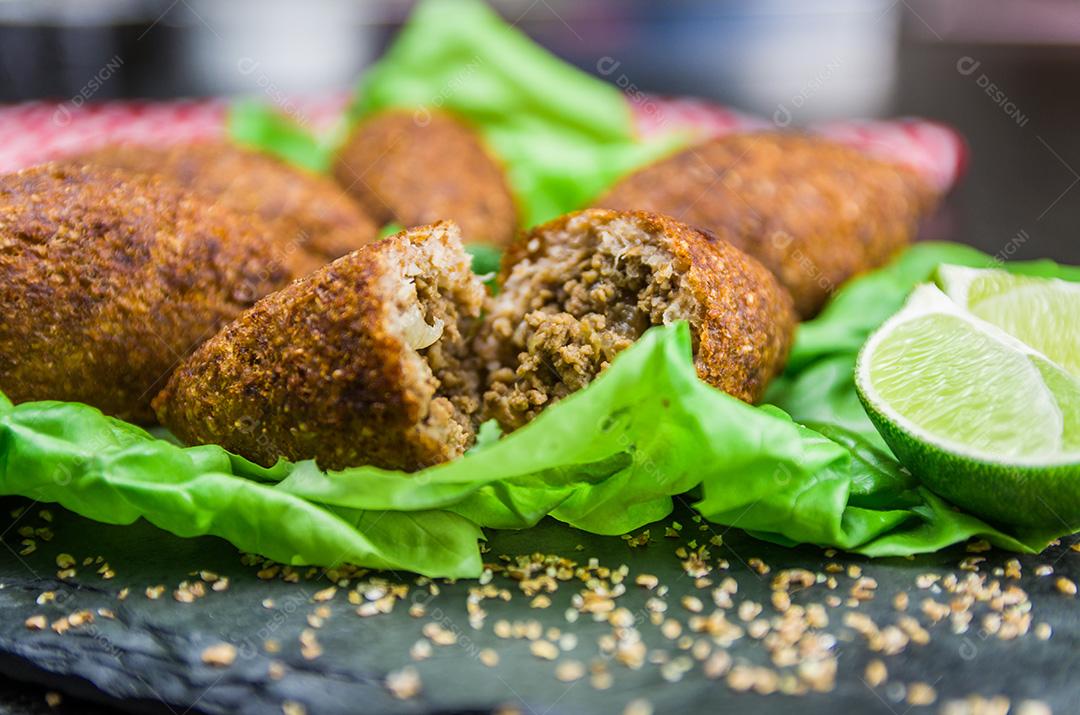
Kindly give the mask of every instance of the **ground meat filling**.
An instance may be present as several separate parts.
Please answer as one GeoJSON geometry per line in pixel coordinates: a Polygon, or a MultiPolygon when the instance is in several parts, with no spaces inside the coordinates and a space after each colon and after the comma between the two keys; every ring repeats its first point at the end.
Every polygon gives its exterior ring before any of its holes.
{"type": "Polygon", "coordinates": [[[547,405],[585,386],[650,327],[688,318],[695,325],[699,307],[679,281],[686,270],[670,252],[658,245],[658,240],[629,221],[620,219],[600,226],[569,227],[566,235],[550,239],[547,253],[522,261],[503,286],[486,333],[480,340],[480,353],[487,360],[488,376],[484,397],[484,416],[497,419],[505,428],[517,428],[533,418],[547,405]]]}
{"type": "Polygon", "coordinates": [[[469,348],[475,332],[475,324],[484,296],[479,286],[470,285],[471,275],[469,267],[448,254],[437,250],[433,253],[414,251],[403,260],[406,282],[402,285],[398,307],[400,314],[399,326],[406,343],[416,351],[418,375],[423,383],[423,396],[427,398],[426,412],[417,428],[428,439],[456,446],[463,450],[473,443],[480,405],[480,381],[475,359],[469,348]]]}
{"type": "Polygon", "coordinates": [[[471,434],[480,405],[479,395],[480,391],[478,371],[469,347],[474,331],[474,320],[462,315],[454,298],[446,294],[454,292],[452,286],[434,284],[425,278],[417,277],[415,283],[418,299],[424,311],[425,322],[430,325],[442,325],[442,336],[429,346],[419,350],[431,370],[436,382],[433,403],[441,400],[450,404],[453,409],[453,419],[471,434]]]}

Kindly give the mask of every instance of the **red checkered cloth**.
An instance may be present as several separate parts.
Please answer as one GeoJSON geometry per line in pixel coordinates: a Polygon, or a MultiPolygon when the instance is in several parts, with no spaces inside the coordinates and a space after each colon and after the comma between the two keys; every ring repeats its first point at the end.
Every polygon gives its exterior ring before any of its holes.
{"type": "MultiPolygon", "coordinates": [[[[224,134],[228,100],[221,99],[156,102],[142,101],[112,102],[74,106],[69,103],[34,102],[0,107],[0,172],[11,171],[68,154],[90,150],[115,141],[159,145],[217,138],[224,134]]],[[[832,122],[810,130],[882,158],[910,165],[944,193],[954,185],[966,167],[966,148],[962,137],[954,130],[939,123],[915,118],[889,120],[832,122]]],[[[640,133],[645,137],[674,130],[690,131],[704,138],[740,131],[771,128],[771,122],[699,99],[648,97],[632,104],[640,133]]],[[[295,101],[289,107],[315,130],[325,129],[337,122],[348,100],[345,95],[295,101]]]]}

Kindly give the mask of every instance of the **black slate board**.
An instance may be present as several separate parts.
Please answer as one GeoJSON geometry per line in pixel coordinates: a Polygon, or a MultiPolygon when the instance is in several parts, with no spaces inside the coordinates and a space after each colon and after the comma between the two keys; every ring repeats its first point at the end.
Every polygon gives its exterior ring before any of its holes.
{"type": "MultiPolygon", "coordinates": [[[[832,693],[797,696],[736,693],[721,680],[708,680],[698,664],[678,683],[665,682],[656,664],[633,670],[612,663],[613,687],[597,692],[586,678],[568,685],[553,678],[554,664],[531,655],[527,641],[501,639],[492,634],[495,621],[534,619],[578,636],[578,646],[563,656],[587,663],[599,655],[597,639],[612,628],[585,615],[572,625],[563,616],[577,585],[562,583],[548,609],[534,609],[509,578],[497,575],[492,583],[514,590],[511,602],[485,601],[488,617],[481,631],[467,625],[466,594],[475,581],[444,585],[436,598],[409,596],[389,614],[360,619],[342,590],[327,604],[333,613],[316,633],[324,654],[313,660],[302,658],[299,637],[315,607],[312,594],[332,584],[324,578],[291,583],[260,580],[229,544],[213,538],[180,540],[142,523],[124,528],[97,524],[49,505],[54,521],[47,525],[38,515],[43,506],[19,499],[0,500],[4,549],[0,550],[0,673],[137,712],[280,713],[284,701],[303,703],[308,713],[385,713],[488,712],[508,704],[528,713],[617,713],[633,698],[648,698],[657,713],[751,709],[759,713],[935,712],[943,701],[975,693],[1044,700],[1059,714],[1073,712],[1080,701],[1080,619],[1076,599],[1060,594],[1053,583],[1058,576],[1080,580],[1080,554],[1068,548],[1071,539],[1039,556],[1023,558],[1021,586],[1030,595],[1034,623],[1047,622],[1054,631],[1048,642],[1031,635],[1009,642],[979,633],[978,619],[966,635],[953,635],[947,622],[929,628],[931,642],[885,658],[892,683],[872,690],[861,677],[872,654],[864,638],[841,624],[846,607],[830,608],[828,632],[836,634],[840,675],[832,693]],[[103,618],[61,634],[28,630],[23,621],[36,613],[54,620],[79,610],[115,610],[116,620],[103,618]],[[200,569],[229,577],[230,587],[187,604],[174,601],[171,590],[200,569]],[[414,663],[407,652],[432,619],[462,634],[456,645],[435,646],[431,658],[414,663]],[[109,581],[79,564],[75,578],[57,579],[55,559],[63,551],[81,559],[101,555],[117,573],[109,581]],[[424,688],[414,699],[396,700],[383,685],[386,672],[413,664],[424,688]],[[909,708],[897,683],[929,682],[939,693],[935,706],[909,708]],[[230,668],[212,667],[201,662],[203,649],[217,642],[236,643],[240,654],[230,668]],[[20,527],[51,527],[51,541],[36,540],[36,552],[20,556],[20,527]],[[496,648],[501,658],[497,668],[485,667],[475,655],[482,648],[496,648]],[[417,619],[406,613],[413,597],[427,603],[427,615],[417,619]],[[285,676],[276,681],[267,674],[274,658],[286,664],[285,676]],[[261,645],[267,637],[280,641],[281,652],[268,655],[261,645]],[[160,600],[146,598],[146,586],[167,586],[160,600]],[[39,605],[34,601],[47,589],[56,592],[56,602],[39,605]],[[1035,576],[1037,564],[1053,564],[1054,576],[1035,576]],[[126,585],[131,594],[120,602],[115,595],[126,585]],[[19,507],[30,507],[17,519],[8,514],[19,507]]],[[[857,608],[883,626],[896,621],[891,597],[900,590],[911,593],[911,614],[930,592],[915,588],[918,573],[957,573],[963,548],[915,559],[870,560],[842,555],[830,559],[818,548],[787,549],[757,541],[735,529],[721,530],[724,544],[711,549],[713,561],[727,559],[730,570],[711,574],[716,581],[729,574],[739,582],[738,598],[759,601],[770,615],[770,580],[780,569],[802,567],[820,572],[828,561],[859,565],[878,582],[877,597],[857,608]],[[746,564],[754,556],[771,565],[772,573],[761,576],[746,564]]],[[[700,531],[685,506],[673,516],[684,525],[681,539],[664,539],[664,525],[653,525],[651,544],[635,549],[618,537],[597,537],[548,521],[529,531],[493,533],[488,561],[500,554],[555,553],[584,563],[591,557],[608,567],[628,564],[631,576],[650,572],[670,587],[669,612],[685,622],[689,614],[678,605],[682,593],[700,595],[711,611],[708,590],[698,591],[673,552],[692,537],[706,543],[712,531],[700,531]]],[[[767,664],[762,644],[744,637],[728,649],[734,659],[767,664]]],[[[617,603],[638,614],[650,593],[631,584],[617,603]]],[[[650,648],[677,649],[646,622],[639,629],[650,648]]],[[[829,591],[821,584],[793,597],[796,603],[821,602],[829,591]]],[[[987,574],[1013,556],[992,550],[978,569],[987,574]]],[[[853,579],[840,574],[838,594],[846,596],[853,579]]],[[[412,584],[414,575],[385,575],[412,584]]]]}

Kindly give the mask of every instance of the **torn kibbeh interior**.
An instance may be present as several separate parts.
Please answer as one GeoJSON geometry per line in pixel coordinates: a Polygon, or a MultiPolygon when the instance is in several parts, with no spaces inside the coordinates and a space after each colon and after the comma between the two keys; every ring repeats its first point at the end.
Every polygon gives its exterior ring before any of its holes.
{"type": "Polygon", "coordinates": [[[687,319],[692,331],[696,367],[700,377],[721,390],[750,403],[758,399],[785,362],[796,322],[790,296],[760,263],[713,236],[657,214],[590,209],[561,217],[530,231],[507,252],[499,279],[500,291],[474,345],[487,373],[483,398],[485,415],[498,420],[505,430],[520,427],[553,402],[585,386],[650,327],[687,319]]]}
{"type": "Polygon", "coordinates": [[[401,233],[357,250],[264,299],[206,343],[178,368],[154,404],[161,422],[187,443],[215,443],[266,466],[282,457],[292,460],[313,459],[325,470],[370,463],[383,468],[413,470],[460,456],[473,442],[479,404],[479,379],[468,348],[485,301],[485,288],[470,269],[470,256],[463,250],[458,226],[451,222],[442,222],[401,233]]]}

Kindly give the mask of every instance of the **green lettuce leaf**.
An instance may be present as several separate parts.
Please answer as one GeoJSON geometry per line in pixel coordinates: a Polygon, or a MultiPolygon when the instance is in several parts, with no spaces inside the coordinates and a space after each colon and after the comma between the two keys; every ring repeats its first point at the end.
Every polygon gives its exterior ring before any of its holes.
{"type": "MultiPolygon", "coordinates": [[[[504,21],[481,0],[429,0],[420,3],[385,55],[365,73],[348,113],[347,124],[390,107],[413,109],[421,122],[429,111],[443,110],[464,118],[479,131],[507,171],[521,212],[522,226],[531,226],[584,206],[626,173],[686,144],[690,138],[680,133],[646,143],[636,136],[630,106],[620,90],[556,58],[504,21]]],[[[243,102],[232,109],[228,127],[233,139],[307,167],[325,171],[330,166],[335,143],[345,135],[341,130],[325,141],[310,136],[305,129],[269,107],[243,102]]]]}
{"type": "Polygon", "coordinates": [[[482,566],[476,542],[483,534],[473,522],[446,511],[386,512],[335,509],[314,504],[282,490],[234,474],[234,469],[271,480],[276,470],[264,470],[215,446],[181,448],[132,425],[103,415],[98,410],[78,403],[36,402],[14,406],[0,395],[0,494],[16,494],[44,502],[54,502],[80,514],[110,524],[129,524],[141,518],[181,537],[213,535],[225,538],[243,550],[258,553],[283,563],[332,565],[345,562],[445,576],[477,575],[482,566]]]}
{"type": "Polygon", "coordinates": [[[247,100],[237,102],[230,106],[226,119],[226,133],[233,141],[246,147],[272,154],[285,161],[318,173],[324,173],[330,171],[335,146],[332,138],[319,138],[289,117],[261,103],[247,100]]]}

